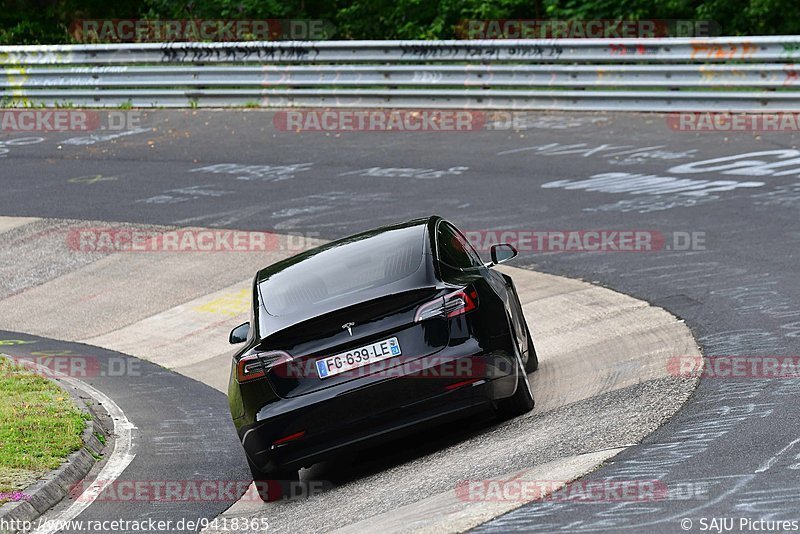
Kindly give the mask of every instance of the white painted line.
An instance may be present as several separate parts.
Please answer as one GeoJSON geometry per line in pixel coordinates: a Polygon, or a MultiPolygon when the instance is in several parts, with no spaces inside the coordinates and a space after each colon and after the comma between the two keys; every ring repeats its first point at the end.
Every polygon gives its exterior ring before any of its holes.
{"type": "Polygon", "coordinates": [[[87,488],[75,502],[66,509],[52,517],[43,516],[47,520],[41,522],[41,526],[35,530],[33,534],[50,534],[59,530],[59,526],[63,527],[93,503],[107,486],[119,477],[136,456],[133,452],[133,432],[136,428],[134,424],[128,420],[121,408],[108,396],[86,383],[53,370],[43,365],[33,362],[26,362],[26,366],[35,366],[46,376],[53,375],[61,381],[87,394],[102,404],[112,419],[114,426],[114,433],[116,437],[113,451],[93,483],[87,488]]]}
{"type": "Polygon", "coordinates": [[[777,454],[770,458],[759,467],[755,471],[755,473],[759,473],[767,471],[777,460],[780,456],[792,448],[798,443],[800,443],[800,438],[798,438],[782,449],[777,454]]]}

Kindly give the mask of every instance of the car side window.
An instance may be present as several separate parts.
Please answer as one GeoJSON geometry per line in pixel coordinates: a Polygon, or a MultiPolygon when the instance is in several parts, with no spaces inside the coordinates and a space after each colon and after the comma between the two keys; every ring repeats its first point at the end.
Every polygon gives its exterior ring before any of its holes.
{"type": "Polygon", "coordinates": [[[441,222],[438,226],[437,233],[437,240],[438,256],[440,261],[448,266],[460,269],[467,269],[479,267],[483,265],[477,254],[463,235],[451,225],[445,222],[441,222]]]}

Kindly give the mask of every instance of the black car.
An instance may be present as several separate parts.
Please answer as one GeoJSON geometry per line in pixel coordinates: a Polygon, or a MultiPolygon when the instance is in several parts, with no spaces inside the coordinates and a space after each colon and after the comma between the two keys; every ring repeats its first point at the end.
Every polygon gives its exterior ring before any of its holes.
{"type": "Polygon", "coordinates": [[[277,263],[258,272],[254,280],[251,320],[233,329],[229,342],[245,344],[234,356],[229,387],[229,399],[232,416],[262,499],[275,500],[298,475],[297,471],[337,452],[395,437],[409,430],[463,416],[473,409],[491,407],[501,419],[510,418],[531,411],[534,401],[527,377],[539,364],[512,279],[491,267],[517,256],[513,246],[499,243],[491,248],[492,263],[484,264],[462,233],[448,221],[435,216],[388,226],[340,239],[277,263]]]}

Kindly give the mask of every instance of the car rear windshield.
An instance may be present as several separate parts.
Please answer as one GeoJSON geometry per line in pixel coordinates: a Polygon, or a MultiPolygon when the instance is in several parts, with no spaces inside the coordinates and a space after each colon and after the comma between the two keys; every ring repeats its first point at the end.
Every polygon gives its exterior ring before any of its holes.
{"type": "Polygon", "coordinates": [[[414,226],[390,230],[371,236],[352,239],[332,248],[323,251],[288,267],[271,276],[259,285],[267,312],[274,316],[290,315],[311,305],[353,294],[353,301],[358,302],[357,294],[407,278],[416,272],[422,265],[425,235],[421,226],[414,226]]]}

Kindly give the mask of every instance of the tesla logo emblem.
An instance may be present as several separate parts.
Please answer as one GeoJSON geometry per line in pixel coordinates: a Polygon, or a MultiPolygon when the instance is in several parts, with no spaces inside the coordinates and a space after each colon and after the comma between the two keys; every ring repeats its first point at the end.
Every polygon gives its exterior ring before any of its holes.
{"type": "Polygon", "coordinates": [[[351,337],[352,335],[352,327],[356,325],[355,324],[354,322],[349,322],[342,325],[342,329],[346,329],[350,335],[351,337]]]}

